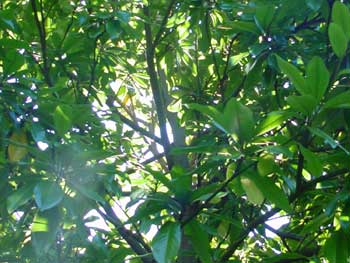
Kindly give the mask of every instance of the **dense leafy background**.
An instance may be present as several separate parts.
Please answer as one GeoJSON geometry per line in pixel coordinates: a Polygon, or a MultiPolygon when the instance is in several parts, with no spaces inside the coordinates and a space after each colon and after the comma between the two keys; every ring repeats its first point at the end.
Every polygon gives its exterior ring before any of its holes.
{"type": "Polygon", "coordinates": [[[160,263],[227,262],[314,262],[347,263],[350,256],[349,132],[350,118],[350,58],[348,48],[350,37],[350,14],[348,1],[318,0],[259,0],[253,1],[199,0],[140,0],[136,1],[78,0],[1,0],[0,5],[0,121],[1,128],[0,169],[0,262],[156,262],[160,263]],[[272,217],[284,218],[286,223],[279,230],[267,224],[272,217]]]}

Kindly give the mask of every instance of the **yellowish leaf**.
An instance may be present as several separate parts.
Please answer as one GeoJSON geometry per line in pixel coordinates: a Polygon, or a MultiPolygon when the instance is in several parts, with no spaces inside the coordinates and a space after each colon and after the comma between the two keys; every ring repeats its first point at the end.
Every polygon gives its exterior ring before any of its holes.
{"type": "Polygon", "coordinates": [[[9,139],[10,139],[10,143],[8,147],[8,156],[10,161],[12,162],[16,162],[22,159],[27,153],[28,152],[26,147],[28,143],[27,140],[27,136],[24,130],[19,130],[21,131],[14,132],[9,139]]]}
{"type": "Polygon", "coordinates": [[[126,106],[129,101],[130,101],[131,97],[128,93],[127,93],[124,98],[122,102],[122,105],[125,106],[126,106]]]}

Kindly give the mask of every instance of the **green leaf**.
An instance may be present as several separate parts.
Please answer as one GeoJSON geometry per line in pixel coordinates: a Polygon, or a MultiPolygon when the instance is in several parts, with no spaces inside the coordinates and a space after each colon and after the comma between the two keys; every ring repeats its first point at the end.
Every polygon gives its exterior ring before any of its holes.
{"type": "Polygon", "coordinates": [[[309,90],[308,89],[305,80],[298,68],[284,60],[276,54],[278,65],[282,72],[287,75],[287,76],[300,94],[305,95],[309,94],[309,90]]]}
{"type": "Polygon", "coordinates": [[[264,200],[264,196],[261,190],[254,180],[253,176],[249,175],[246,173],[243,175],[241,175],[240,180],[241,185],[245,192],[247,196],[248,201],[252,203],[257,205],[261,205],[262,204],[264,200]]]}
{"type": "Polygon", "coordinates": [[[256,204],[261,204],[264,197],[273,204],[282,209],[288,212],[291,211],[291,208],[287,197],[283,190],[276,186],[272,179],[268,177],[259,175],[254,173],[246,172],[243,177],[246,182],[243,183],[241,178],[242,185],[247,194],[249,201],[248,191],[251,197],[253,197],[256,204]]]}
{"type": "Polygon", "coordinates": [[[259,160],[257,164],[257,169],[259,173],[261,176],[265,176],[270,174],[274,172],[276,169],[276,164],[274,158],[274,156],[270,155],[266,156],[264,156],[259,158],[259,160]]]}
{"type": "Polygon", "coordinates": [[[72,125],[71,118],[72,114],[71,107],[70,107],[67,105],[58,105],[55,110],[53,114],[53,118],[55,127],[59,135],[62,136],[70,129],[72,125]]]}
{"type": "Polygon", "coordinates": [[[313,57],[311,61],[308,64],[306,70],[306,85],[308,86],[308,90],[310,90],[310,94],[308,95],[311,95],[317,99],[317,101],[320,101],[324,94],[328,86],[329,82],[330,75],[323,61],[320,57],[313,57]]]}
{"type": "Polygon", "coordinates": [[[171,263],[177,255],[178,251],[180,247],[181,239],[181,228],[179,223],[171,222],[166,222],[160,229],[155,236],[152,241],[152,252],[154,257],[158,263],[171,263]]]}
{"type": "Polygon", "coordinates": [[[31,229],[31,240],[37,255],[43,255],[48,252],[51,246],[54,245],[54,240],[55,242],[61,216],[59,210],[56,208],[52,208],[54,209],[47,210],[43,212],[39,212],[35,215],[31,229]]]}
{"type": "Polygon", "coordinates": [[[236,21],[229,23],[230,29],[230,33],[231,31],[234,33],[247,32],[252,33],[257,35],[261,33],[260,32],[256,25],[252,22],[242,21],[236,21]]]}
{"type": "Polygon", "coordinates": [[[18,52],[18,51],[14,49],[15,50],[9,50],[9,51],[5,53],[4,59],[2,59],[4,73],[9,75],[21,69],[25,62],[25,57],[19,53],[18,52]]]}
{"type": "Polygon", "coordinates": [[[350,154],[348,150],[342,146],[339,142],[333,139],[333,138],[323,131],[317,128],[308,127],[311,133],[325,140],[324,141],[324,142],[331,146],[333,149],[338,147],[344,151],[345,153],[349,155],[350,154]]]}
{"type": "Polygon", "coordinates": [[[113,21],[108,21],[106,24],[106,30],[109,35],[111,40],[113,40],[118,39],[122,32],[122,27],[121,29],[120,21],[118,20],[111,20],[113,21]]]}
{"type": "MultiPolygon", "coordinates": [[[[290,262],[300,262],[300,260],[308,260],[306,259],[308,258],[301,254],[293,252],[289,252],[266,258],[265,260],[264,258],[264,263],[273,263],[290,262]]],[[[311,262],[310,260],[309,262],[311,262]]],[[[312,262],[314,262],[313,260],[312,262]]]]}
{"type": "Polygon", "coordinates": [[[344,32],[340,26],[339,25],[332,22],[332,24],[331,22],[328,29],[328,33],[331,45],[333,50],[336,55],[340,58],[344,57],[347,47],[348,41],[346,36],[344,32]]]}
{"type": "Polygon", "coordinates": [[[227,127],[224,126],[226,126],[222,118],[222,113],[214,107],[212,106],[203,105],[195,103],[188,104],[189,109],[193,109],[205,114],[206,115],[207,115],[213,119],[215,126],[216,126],[223,131],[223,132],[228,133],[227,127]]]}
{"type": "Polygon", "coordinates": [[[306,162],[306,167],[309,172],[314,176],[319,176],[322,174],[323,168],[321,161],[314,153],[302,146],[300,146],[300,148],[301,152],[305,159],[307,163],[306,162]]]}
{"type": "Polygon", "coordinates": [[[306,0],[306,3],[308,7],[314,11],[318,11],[320,8],[322,4],[322,1],[320,0],[306,0]]]}
{"type": "Polygon", "coordinates": [[[23,205],[31,199],[33,195],[33,191],[34,185],[32,184],[28,184],[18,189],[7,198],[7,209],[9,213],[11,213],[18,209],[19,207],[23,205]]]}
{"type": "Polygon", "coordinates": [[[350,91],[345,91],[347,92],[343,92],[338,95],[334,97],[329,99],[324,105],[324,109],[331,108],[329,109],[336,108],[350,109],[350,91]]]}
{"type": "Polygon", "coordinates": [[[46,133],[43,127],[38,123],[35,122],[31,124],[31,129],[30,129],[33,139],[37,142],[42,141],[46,142],[47,141],[46,137],[46,133]]]}
{"type": "Polygon", "coordinates": [[[333,4],[332,11],[332,21],[340,27],[349,40],[350,40],[350,13],[349,9],[345,4],[340,2],[341,1],[337,1],[333,4]]]}
{"type": "Polygon", "coordinates": [[[201,262],[206,263],[212,263],[211,255],[210,252],[211,248],[210,247],[209,238],[207,233],[196,220],[192,220],[192,221],[188,223],[185,227],[185,231],[186,235],[188,235],[191,241],[193,247],[197,255],[201,261],[201,262]]]}
{"type": "Polygon", "coordinates": [[[287,197],[283,190],[276,186],[276,185],[272,179],[268,177],[264,177],[257,175],[255,177],[254,175],[254,180],[261,190],[263,194],[266,198],[268,200],[273,204],[274,204],[278,207],[286,211],[286,212],[290,212],[291,208],[287,197]]]}
{"type": "Polygon", "coordinates": [[[59,204],[62,200],[64,196],[64,194],[60,186],[55,182],[43,181],[45,182],[40,182],[35,186],[34,191],[34,196],[36,203],[40,210],[40,211],[44,211],[53,207],[59,204]]]}
{"type": "Polygon", "coordinates": [[[27,147],[28,143],[27,135],[26,130],[22,129],[13,132],[9,139],[10,139],[10,143],[7,148],[8,158],[11,162],[15,162],[19,161],[27,155],[28,151],[27,147]]]}
{"type": "Polygon", "coordinates": [[[303,95],[301,96],[289,96],[287,99],[288,104],[292,107],[295,111],[300,112],[307,116],[312,114],[317,104],[317,100],[313,96],[309,95],[303,95]]]}
{"type": "Polygon", "coordinates": [[[131,15],[130,13],[125,11],[120,11],[120,10],[116,12],[116,15],[121,22],[127,24],[130,20],[131,15]]]}
{"type": "Polygon", "coordinates": [[[289,118],[293,115],[284,111],[272,111],[274,112],[270,112],[266,118],[258,125],[257,130],[257,135],[261,135],[270,131],[278,127],[285,121],[289,119],[289,118]]]}
{"type": "Polygon", "coordinates": [[[348,234],[345,233],[341,231],[338,232],[336,232],[332,233],[331,237],[327,240],[324,246],[324,254],[326,258],[327,258],[329,262],[344,263],[348,263],[349,255],[349,244],[350,246],[348,234]]]}
{"type": "Polygon", "coordinates": [[[190,174],[186,173],[186,171],[183,167],[178,165],[174,165],[171,170],[171,179],[172,177],[171,183],[173,184],[173,188],[176,198],[182,202],[186,202],[190,197],[191,193],[191,186],[192,178],[190,174]]]}
{"type": "Polygon", "coordinates": [[[82,185],[74,184],[74,188],[84,196],[92,200],[102,203],[102,204],[105,203],[105,200],[96,192],[85,185],[86,186],[82,185]]]}
{"type": "Polygon", "coordinates": [[[197,110],[211,117],[214,121],[214,125],[226,133],[233,135],[237,139],[241,142],[247,141],[252,138],[254,131],[254,123],[252,111],[247,107],[243,105],[234,98],[233,98],[228,101],[226,105],[223,113],[211,106],[207,106],[193,103],[188,105],[191,109],[197,110]]]}
{"type": "Polygon", "coordinates": [[[238,138],[240,142],[246,141],[250,140],[253,136],[254,130],[254,123],[253,114],[250,109],[239,102],[235,98],[231,98],[227,103],[225,107],[223,116],[222,120],[229,133],[238,138]]]}
{"type": "Polygon", "coordinates": [[[262,5],[258,7],[256,9],[254,18],[257,25],[262,32],[263,33],[265,34],[267,31],[273,19],[275,12],[275,7],[272,5],[265,4],[267,5],[262,5]]]}

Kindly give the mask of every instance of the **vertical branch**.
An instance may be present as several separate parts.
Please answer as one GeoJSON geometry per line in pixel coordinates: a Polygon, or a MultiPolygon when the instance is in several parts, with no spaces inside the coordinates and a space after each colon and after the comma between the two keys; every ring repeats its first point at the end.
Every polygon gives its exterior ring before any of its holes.
{"type": "Polygon", "coordinates": [[[96,67],[98,63],[97,54],[97,43],[100,35],[96,37],[94,41],[93,52],[93,56],[91,66],[90,80],[89,81],[88,92],[85,98],[85,103],[88,101],[89,97],[89,96],[94,88],[94,84],[96,77],[96,67]]]}
{"type": "Polygon", "coordinates": [[[296,193],[299,193],[302,188],[302,173],[304,166],[304,158],[299,148],[298,161],[297,167],[296,180],[296,193]]]}
{"type": "Polygon", "coordinates": [[[205,15],[205,25],[206,33],[208,38],[209,44],[210,47],[213,60],[214,66],[218,79],[219,81],[221,78],[221,76],[218,63],[216,58],[215,55],[215,50],[211,42],[211,34],[209,22],[210,15],[208,10],[205,15]]]}
{"type": "MultiPolygon", "coordinates": [[[[147,21],[144,25],[145,29],[146,45],[146,55],[147,69],[150,80],[151,87],[157,113],[162,143],[165,152],[169,170],[173,166],[173,162],[169,154],[170,144],[166,128],[166,119],[164,103],[162,99],[159,84],[154,60],[155,58],[155,47],[153,44],[152,33],[150,25],[147,21]]],[[[143,10],[146,17],[150,20],[150,15],[149,10],[146,5],[143,10]]]]}
{"type": "Polygon", "coordinates": [[[43,11],[42,2],[40,2],[40,14],[41,18],[39,21],[38,10],[35,0],[31,0],[31,4],[34,15],[34,19],[39,33],[40,42],[42,59],[43,63],[43,67],[41,67],[42,73],[48,86],[53,86],[53,84],[50,77],[50,68],[48,59],[47,54],[46,37],[46,33],[44,17],[43,11]]]}
{"type": "Polygon", "coordinates": [[[168,7],[161,23],[160,29],[159,30],[155,37],[155,38],[153,42],[153,47],[155,48],[161,39],[165,27],[169,17],[172,9],[176,1],[177,0],[171,0],[171,1],[168,7]]]}

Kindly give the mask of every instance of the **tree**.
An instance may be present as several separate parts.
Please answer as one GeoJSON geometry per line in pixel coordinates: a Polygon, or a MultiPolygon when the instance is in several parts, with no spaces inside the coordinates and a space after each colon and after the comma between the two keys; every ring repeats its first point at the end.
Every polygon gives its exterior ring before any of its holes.
{"type": "Polygon", "coordinates": [[[247,1],[205,0],[133,1],[3,0],[0,4],[0,122],[1,126],[0,175],[0,262],[135,262],[181,263],[268,262],[348,262],[350,253],[349,135],[350,117],[349,64],[350,14],[348,1],[318,0],[259,0],[247,1]],[[287,218],[279,229],[268,223],[275,217],[287,218]]]}

